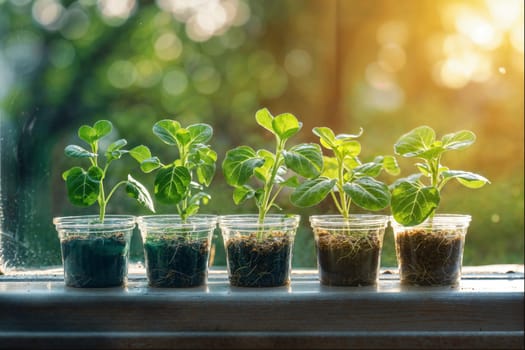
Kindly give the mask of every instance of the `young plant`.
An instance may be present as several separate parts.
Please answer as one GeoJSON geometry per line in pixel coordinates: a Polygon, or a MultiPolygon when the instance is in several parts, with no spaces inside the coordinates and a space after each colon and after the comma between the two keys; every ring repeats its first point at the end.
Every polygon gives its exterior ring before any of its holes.
{"type": "Polygon", "coordinates": [[[343,134],[335,135],[331,129],[326,127],[315,127],[312,132],[319,137],[322,146],[333,153],[333,157],[324,156],[324,167],[320,176],[306,181],[297,187],[291,195],[291,200],[294,205],[301,207],[308,207],[318,204],[330,194],[339,212],[344,218],[348,218],[352,202],[362,208],[369,210],[379,210],[388,206],[390,202],[390,195],[387,185],[375,179],[383,170],[394,175],[400,172],[395,158],[391,156],[377,156],[372,162],[362,163],[358,157],[361,151],[361,144],[356,139],[362,135],[362,128],[358,134],[343,134]]]}
{"type": "Polygon", "coordinates": [[[299,185],[299,178],[295,175],[286,176],[290,171],[308,179],[317,177],[320,173],[323,166],[323,162],[321,150],[318,144],[304,143],[286,149],[286,142],[293,136],[298,133],[302,126],[295,116],[289,113],[280,114],[274,117],[268,109],[264,108],[257,111],[255,116],[257,123],[275,136],[276,145],[274,153],[265,149],[255,150],[248,146],[240,146],[228,151],[222,165],[224,175],[228,184],[234,187],[233,200],[238,205],[250,198],[254,198],[259,211],[258,221],[262,223],[269,210],[274,206],[279,208],[274,202],[284,187],[295,187],[299,185]],[[247,183],[253,178],[259,181],[251,185],[247,183]]]}
{"type": "Polygon", "coordinates": [[[392,198],[391,207],[394,218],[398,223],[407,226],[416,225],[433,216],[440,203],[440,192],[449,180],[455,179],[463,186],[474,189],[479,188],[490,182],[483,176],[470,172],[458,170],[452,170],[441,164],[441,158],[446,151],[465,149],[475,142],[476,136],[472,131],[464,130],[444,135],[440,140],[436,140],[435,130],[427,126],[420,126],[401,136],[394,146],[395,153],[407,158],[417,157],[423,161],[415,164],[419,172],[397,181],[391,186],[392,198]]]}
{"type": "Polygon", "coordinates": [[[130,197],[135,198],[138,202],[154,212],[154,206],[149,193],[143,185],[128,174],[127,180],[123,180],[115,184],[107,194],[104,186],[110,164],[119,159],[130,151],[122,149],[127,145],[126,139],[120,139],[110,144],[104,152],[100,151],[99,141],[110,133],[113,128],[112,123],[106,120],[99,120],[93,126],[83,125],[78,129],[78,136],[89,145],[90,151],[78,145],[68,145],[65,149],[65,155],[69,157],[80,159],[86,158],[90,161],[90,166],[87,170],[79,166],[73,167],[63,173],[62,176],[65,181],[69,200],[72,204],[80,206],[90,206],[97,202],[99,206],[99,221],[103,222],[105,217],[106,207],[115,192],[120,186],[125,185],[126,192],[130,197]],[[99,161],[102,154],[106,160],[102,165],[99,161]]]}
{"type": "Polygon", "coordinates": [[[141,145],[131,150],[131,154],[140,164],[141,169],[147,173],[157,170],[154,185],[154,196],[162,203],[175,205],[180,216],[184,223],[189,216],[196,214],[199,210],[201,203],[206,204],[211,197],[203,191],[205,187],[209,186],[215,174],[217,155],[207,143],[213,135],[212,126],[201,123],[190,125],[184,129],[178,121],[166,119],[158,122],[153,127],[153,132],[161,141],[170,146],[175,146],[178,151],[178,158],[167,164],[163,164],[157,156],[152,156],[151,152],[148,147],[141,145]]]}

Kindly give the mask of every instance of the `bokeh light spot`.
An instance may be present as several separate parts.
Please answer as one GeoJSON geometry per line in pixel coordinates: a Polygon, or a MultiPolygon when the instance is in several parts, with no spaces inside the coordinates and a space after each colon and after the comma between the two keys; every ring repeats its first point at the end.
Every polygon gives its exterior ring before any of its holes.
{"type": "Polygon", "coordinates": [[[382,24],[377,31],[376,37],[379,44],[384,45],[388,44],[393,43],[403,46],[406,42],[408,38],[408,29],[406,23],[402,21],[394,20],[393,21],[389,21],[382,24]]]}
{"type": "Polygon", "coordinates": [[[215,92],[220,88],[221,82],[221,78],[218,72],[214,68],[209,66],[205,66],[195,71],[192,76],[192,81],[195,88],[198,92],[205,94],[211,94],[215,92]]]}
{"type": "Polygon", "coordinates": [[[112,63],[108,70],[107,74],[109,82],[115,87],[123,89],[131,86],[135,81],[137,74],[135,67],[130,61],[124,60],[119,60],[113,63],[112,63]]]}
{"type": "Polygon", "coordinates": [[[276,98],[282,95],[285,91],[288,85],[288,78],[286,72],[281,68],[275,65],[271,68],[266,70],[259,78],[259,87],[261,94],[264,98],[276,98]]]}
{"type": "Polygon", "coordinates": [[[101,13],[108,24],[113,25],[119,25],[129,18],[131,14],[132,14],[136,7],[136,0],[98,0],[98,7],[101,13]]]}
{"type": "Polygon", "coordinates": [[[51,44],[49,52],[49,59],[52,65],[58,68],[63,68],[67,67],[73,63],[75,56],[75,49],[71,43],[65,40],[57,40],[51,44]]]}
{"type": "Polygon", "coordinates": [[[60,30],[61,34],[67,39],[73,40],[82,38],[86,34],[89,29],[90,25],[90,18],[80,6],[74,6],[69,8],[66,12],[64,16],[64,22],[60,30]]]}
{"type": "Polygon", "coordinates": [[[368,83],[372,86],[377,89],[387,89],[394,84],[394,77],[391,73],[384,70],[378,63],[375,62],[368,65],[365,72],[366,79],[368,83]]]}
{"type": "Polygon", "coordinates": [[[313,65],[311,55],[307,51],[300,49],[294,49],[289,51],[285,58],[284,66],[288,73],[294,76],[299,77],[307,75],[311,72],[313,65]]]}
{"type": "Polygon", "coordinates": [[[177,59],[181,54],[183,49],[183,45],[175,33],[171,32],[165,32],[156,39],[154,46],[156,55],[162,60],[169,61],[177,59]]]}
{"type": "Polygon", "coordinates": [[[400,45],[393,43],[388,43],[390,44],[383,45],[380,50],[378,56],[378,65],[385,71],[393,73],[398,71],[402,69],[406,62],[406,54],[404,50],[400,45]]]}
{"type": "Polygon", "coordinates": [[[163,87],[166,92],[171,95],[176,96],[182,94],[186,89],[188,85],[188,80],[186,75],[183,71],[177,70],[173,70],[164,75],[163,81],[163,87]]]}
{"type": "Polygon", "coordinates": [[[64,11],[63,7],[60,3],[55,0],[37,0],[33,5],[32,10],[32,14],[34,19],[41,25],[45,28],[49,30],[55,30],[59,28],[60,24],[60,19],[64,11]]]}
{"type": "Polygon", "coordinates": [[[161,80],[162,74],[161,69],[155,61],[151,60],[142,60],[138,62],[135,65],[137,73],[137,77],[136,84],[142,87],[147,88],[151,87],[155,85],[161,80]]]}

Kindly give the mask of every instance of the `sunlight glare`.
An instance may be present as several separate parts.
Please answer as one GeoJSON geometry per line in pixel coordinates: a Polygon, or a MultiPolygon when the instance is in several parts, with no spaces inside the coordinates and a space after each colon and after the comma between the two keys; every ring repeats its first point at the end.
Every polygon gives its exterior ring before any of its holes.
{"type": "Polygon", "coordinates": [[[525,44],[524,39],[524,33],[525,29],[524,24],[522,21],[520,25],[515,25],[510,33],[510,38],[511,44],[514,48],[517,51],[522,54],[524,53],[524,48],[525,44]]]}
{"type": "Polygon", "coordinates": [[[470,77],[470,68],[465,66],[463,62],[458,59],[454,58],[449,58],[441,65],[440,72],[440,79],[443,84],[448,87],[458,89],[463,87],[469,83],[470,77]]]}
{"type": "Polygon", "coordinates": [[[485,0],[486,5],[489,10],[491,16],[493,20],[493,24],[497,27],[503,30],[509,30],[513,25],[519,18],[521,13],[523,15],[524,4],[523,0],[485,0]]]}
{"type": "Polygon", "coordinates": [[[501,44],[502,38],[501,34],[494,28],[490,22],[473,11],[464,10],[457,15],[455,24],[458,31],[469,38],[477,45],[490,50],[496,48],[501,44]]]}

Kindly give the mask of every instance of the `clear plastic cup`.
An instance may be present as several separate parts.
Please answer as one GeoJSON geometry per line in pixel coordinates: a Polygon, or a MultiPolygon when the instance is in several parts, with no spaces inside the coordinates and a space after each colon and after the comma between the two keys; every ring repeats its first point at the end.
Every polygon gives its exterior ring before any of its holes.
{"type": "Polygon", "coordinates": [[[356,214],[345,218],[340,215],[320,215],[310,216],[310,222],[313,229],[315,239],[320,282],[324,285],[339,286],[358,286],[375,285],[378,279],[384,234],[388,220],[388,216],[382,215],[356,214]]]}
{"type": "Polygon", "coordinates": [[[107,215],[103,222],[99,222],[99,217],[95,215],[60,217],[52,219],[59,234],[64,270],[64,278],[66,286],[82,288],[94,288],[123,286],[127,281],[127,276],[130,242],[135,223],[135,217],[126,215],[107,215]]]}
{"type": "Polygon", "coordinates": [[[441,285],[456,285],[460,282],[465,238],[471,218],[469,215],[437,214],[432,218],[418,225],[409,227],[400,225],[392,219],[391,224],[393,228],[395,239],[395,245],[401,283],[405,284],[426,286],[441,285]]]}
{"type": "Polygon", "coordinates": [[[232,286],[247,287],[271,287],[284,286],[290,283],[293,244],[296,232],[300,219],[299,215],[281,215],[271,214],[266,216],[264,222],[260,223],[257,215],[245,214],[243,215],[229,215],[220,217],[219,222],[225,246],[229,279],[232,286]]]}
{"type": "Polygon", "coordinates": [[[152,215],[139,217],[137,221],[140,229],[144,247],[146,271],[149,285],[153,287],[175,287],[180,288],[201,286],[206,284],[207,280],[212,234],[217,225],[217,215],[197,215],[189,217],[184,222],[179,215],[152,215]]]}

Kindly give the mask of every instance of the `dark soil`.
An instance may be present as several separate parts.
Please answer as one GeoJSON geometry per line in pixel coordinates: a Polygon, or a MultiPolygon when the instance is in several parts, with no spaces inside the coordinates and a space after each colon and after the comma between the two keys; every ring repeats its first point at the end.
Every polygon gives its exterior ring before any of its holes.
{"type": "Polygon", "coordinates": [[[325,285],[342,286],[363,286],[376,284],[377,280],[382,244],[381,238],[376,235],[361,236],[357,237],[341,233],[329,233],[325,231],[317,232],[318,238],[316,243],[320,282],[325,285]]]}
{"type": "Polygon", "coordinates": [[[110,287],[121,286],[126,282],[127,274],[128,248],[127,250],[125,236],[122,232],[105,236],[97,237],[71,236],[61,241],[61,245],[64,267],[64,272],[65,284],[70,287],[91,288],[110,287]]]}
{"type": "Polygon", "coordinates": [[[440,285],[453,285],[459,282],[462,262],[463,240],[460,234],[453,231],[434,231],[430,234],[423,229],[414,229],[399,233],[396,238],[396,252],[399,264],[401,282],[408,284],[425,286],[440,285]]]}
{"type": "Polygon", "coordinates": [[[200,286],[206,283],[207,275],[208,259],[210,251],[207,239],[195,240],[188,240],[182,237],[172,239],[159,237],[161,238],[147,239],[144,245],[145,253],[145,261],[149,285],[153,287],[179,287],[179,288],[200,286]]]}
{"type": "Polygon", "coordinates": [[[263,239],[258,239],[255,233],[249,236],[242,236],[231,238],[226,242],[227,255],[229,272],[229,279],[232,286],[247,287],[272,287],[288,285],[290,281],[290,268],[291,264],[293,240],[285,234],[280,232],[274,232],[270,234],[265,234],[263,239]]]}

